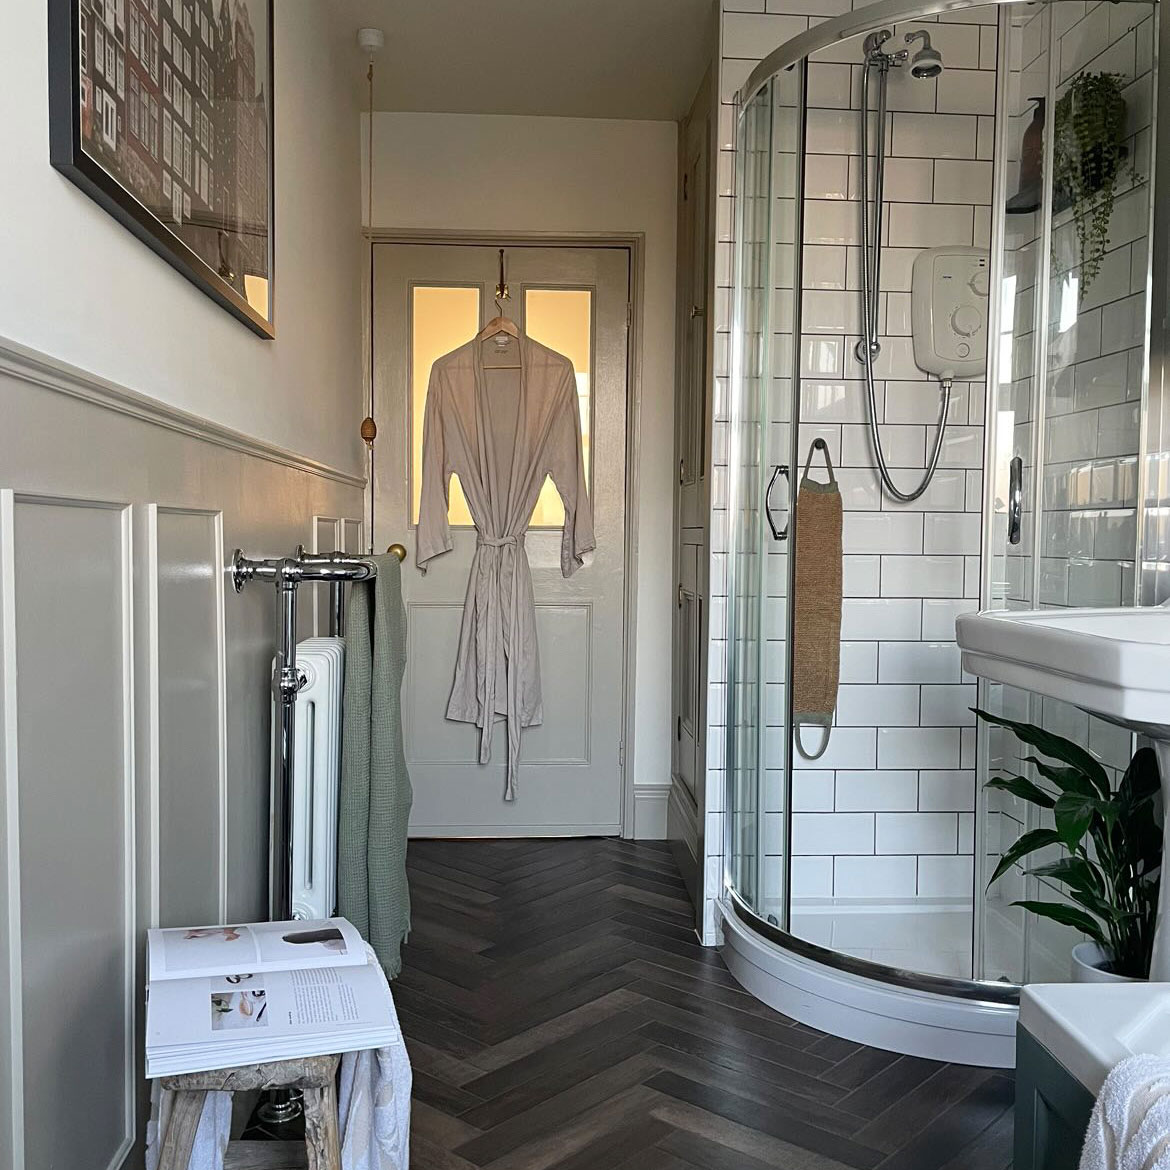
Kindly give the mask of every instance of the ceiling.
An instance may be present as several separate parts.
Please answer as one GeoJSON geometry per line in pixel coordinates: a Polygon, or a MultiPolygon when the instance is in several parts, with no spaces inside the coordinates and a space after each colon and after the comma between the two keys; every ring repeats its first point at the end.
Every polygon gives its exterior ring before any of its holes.
{"type": "Polygon", "coordinates": [[[375,106],[378,110],[541,115],[576,117],[676,120],[686,113],[703,74],[713,33],[712,0],[330,0],[338,26],[354,43],[355,70],[364,73],[362,55],[356,44],[356,29],[367,25],[383,29],[387,44],[375,60],[375,106]]]}

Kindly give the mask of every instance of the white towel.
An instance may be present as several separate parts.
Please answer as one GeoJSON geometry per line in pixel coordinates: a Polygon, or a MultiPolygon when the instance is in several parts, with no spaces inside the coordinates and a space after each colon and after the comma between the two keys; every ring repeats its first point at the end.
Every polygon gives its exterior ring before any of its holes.
{"type": "Polygon", "coordinates": [[[1170,1170],[1170,1058],[1151,1055],[1136,1055],[1120,1062],[1108,1075],[1094,1106],[1081,1156],[1079,1170],[1170,1170]]]}
{"type": "Polygon", "coordinates": [[[404,1044],[400,1043],[387,1047],[347,1054],[342,1061],[339,1080],[339,1113],[342,1139],[341,1160],[343,1170],[408,1170],[412,1073],[404,1044]]]}
{"type": "MultiPolygon", "coordinates": [[[[343,1054],[339,1076],[339,1108],[342,1170],[409,1170],[409,1135],[412,1074],[404,1043],[378,1049],[343,1054]]],[[[208,1091],[187,1170],[222,1170],[231,1126],[231,1093],[208,1091]]],[[[161,1089],[159,1080],[152,1083],[152,1115],[147,1127],[146,1170],[157,1170],[160,1158],[160,1137],[165,1134],[173,1103],[173,1092],[161,1089]]]]}

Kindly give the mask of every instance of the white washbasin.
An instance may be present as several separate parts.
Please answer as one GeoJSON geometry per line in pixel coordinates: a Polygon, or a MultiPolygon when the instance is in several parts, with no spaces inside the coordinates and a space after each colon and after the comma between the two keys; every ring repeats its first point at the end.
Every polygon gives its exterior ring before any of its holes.
{"type": "Polygon", "coordinates": [[[1170,610],[1161,606],[1030,611],[996,611],[958,616],[955,631],[966,672],[1060,699],[1156,738],[1170,737],[1170,610]]]}
{"type": "MultiPolygon", "coordinates": [[[[1152,739],[1159,763],[1164,808],[1170,809],[1170,607],[1131,607],[1029,611],[998,611],[961,615],[956,619],[956,637],[961,650],[963,668],[973,675],[1062,700],[1152,739]]],[[[1151,980],[1170,981],[1170,879],[1161,882],[1151,980]]],[[[1170,816],[1166,817],[1163,857],[1170,858],[1170,816]]]]}

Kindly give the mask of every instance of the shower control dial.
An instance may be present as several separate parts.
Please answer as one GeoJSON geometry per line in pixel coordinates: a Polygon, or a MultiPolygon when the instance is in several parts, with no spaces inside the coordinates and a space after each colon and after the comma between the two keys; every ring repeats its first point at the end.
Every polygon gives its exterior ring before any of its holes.
{"type": "Polygon", "coordinates": [[[976,269],[968,283],[968,286],[975,295],[981,297],[987,297],[989,292],[989,275],[986,266],[976,269]]]}
{"type": "Polygon", "coordinates": [[[951,325],[955,333],[962,337],[970,337],[980,330],[983,324],[983,314],[973,305],[958,305],[951,314],[951,325]]]}

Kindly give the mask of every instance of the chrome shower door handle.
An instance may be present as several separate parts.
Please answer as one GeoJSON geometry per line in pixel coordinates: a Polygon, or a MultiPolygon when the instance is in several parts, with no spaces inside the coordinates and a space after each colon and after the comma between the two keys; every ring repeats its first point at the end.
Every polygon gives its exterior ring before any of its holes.
{"type": "Polygon", "coordinates": [[[1022,492],[1023,464],[1022,457],[1017,455],[1011,459],[1009,466],[1008,519],[1008,542],[1012,545],[1019,545],[1021,538],[1021,526],[1023,491],[1022,492]]]}
{"type": "Polygon", "coordinates": [[[764,509],[774,541],[787,541],[789,528],[787,521],[782,529],[778,528],[772,512],[772,492],[777,480],[782,477],[789,481],[789,465],[775,465],[774,469],[766,490],[764,500],[764,509]]]}

